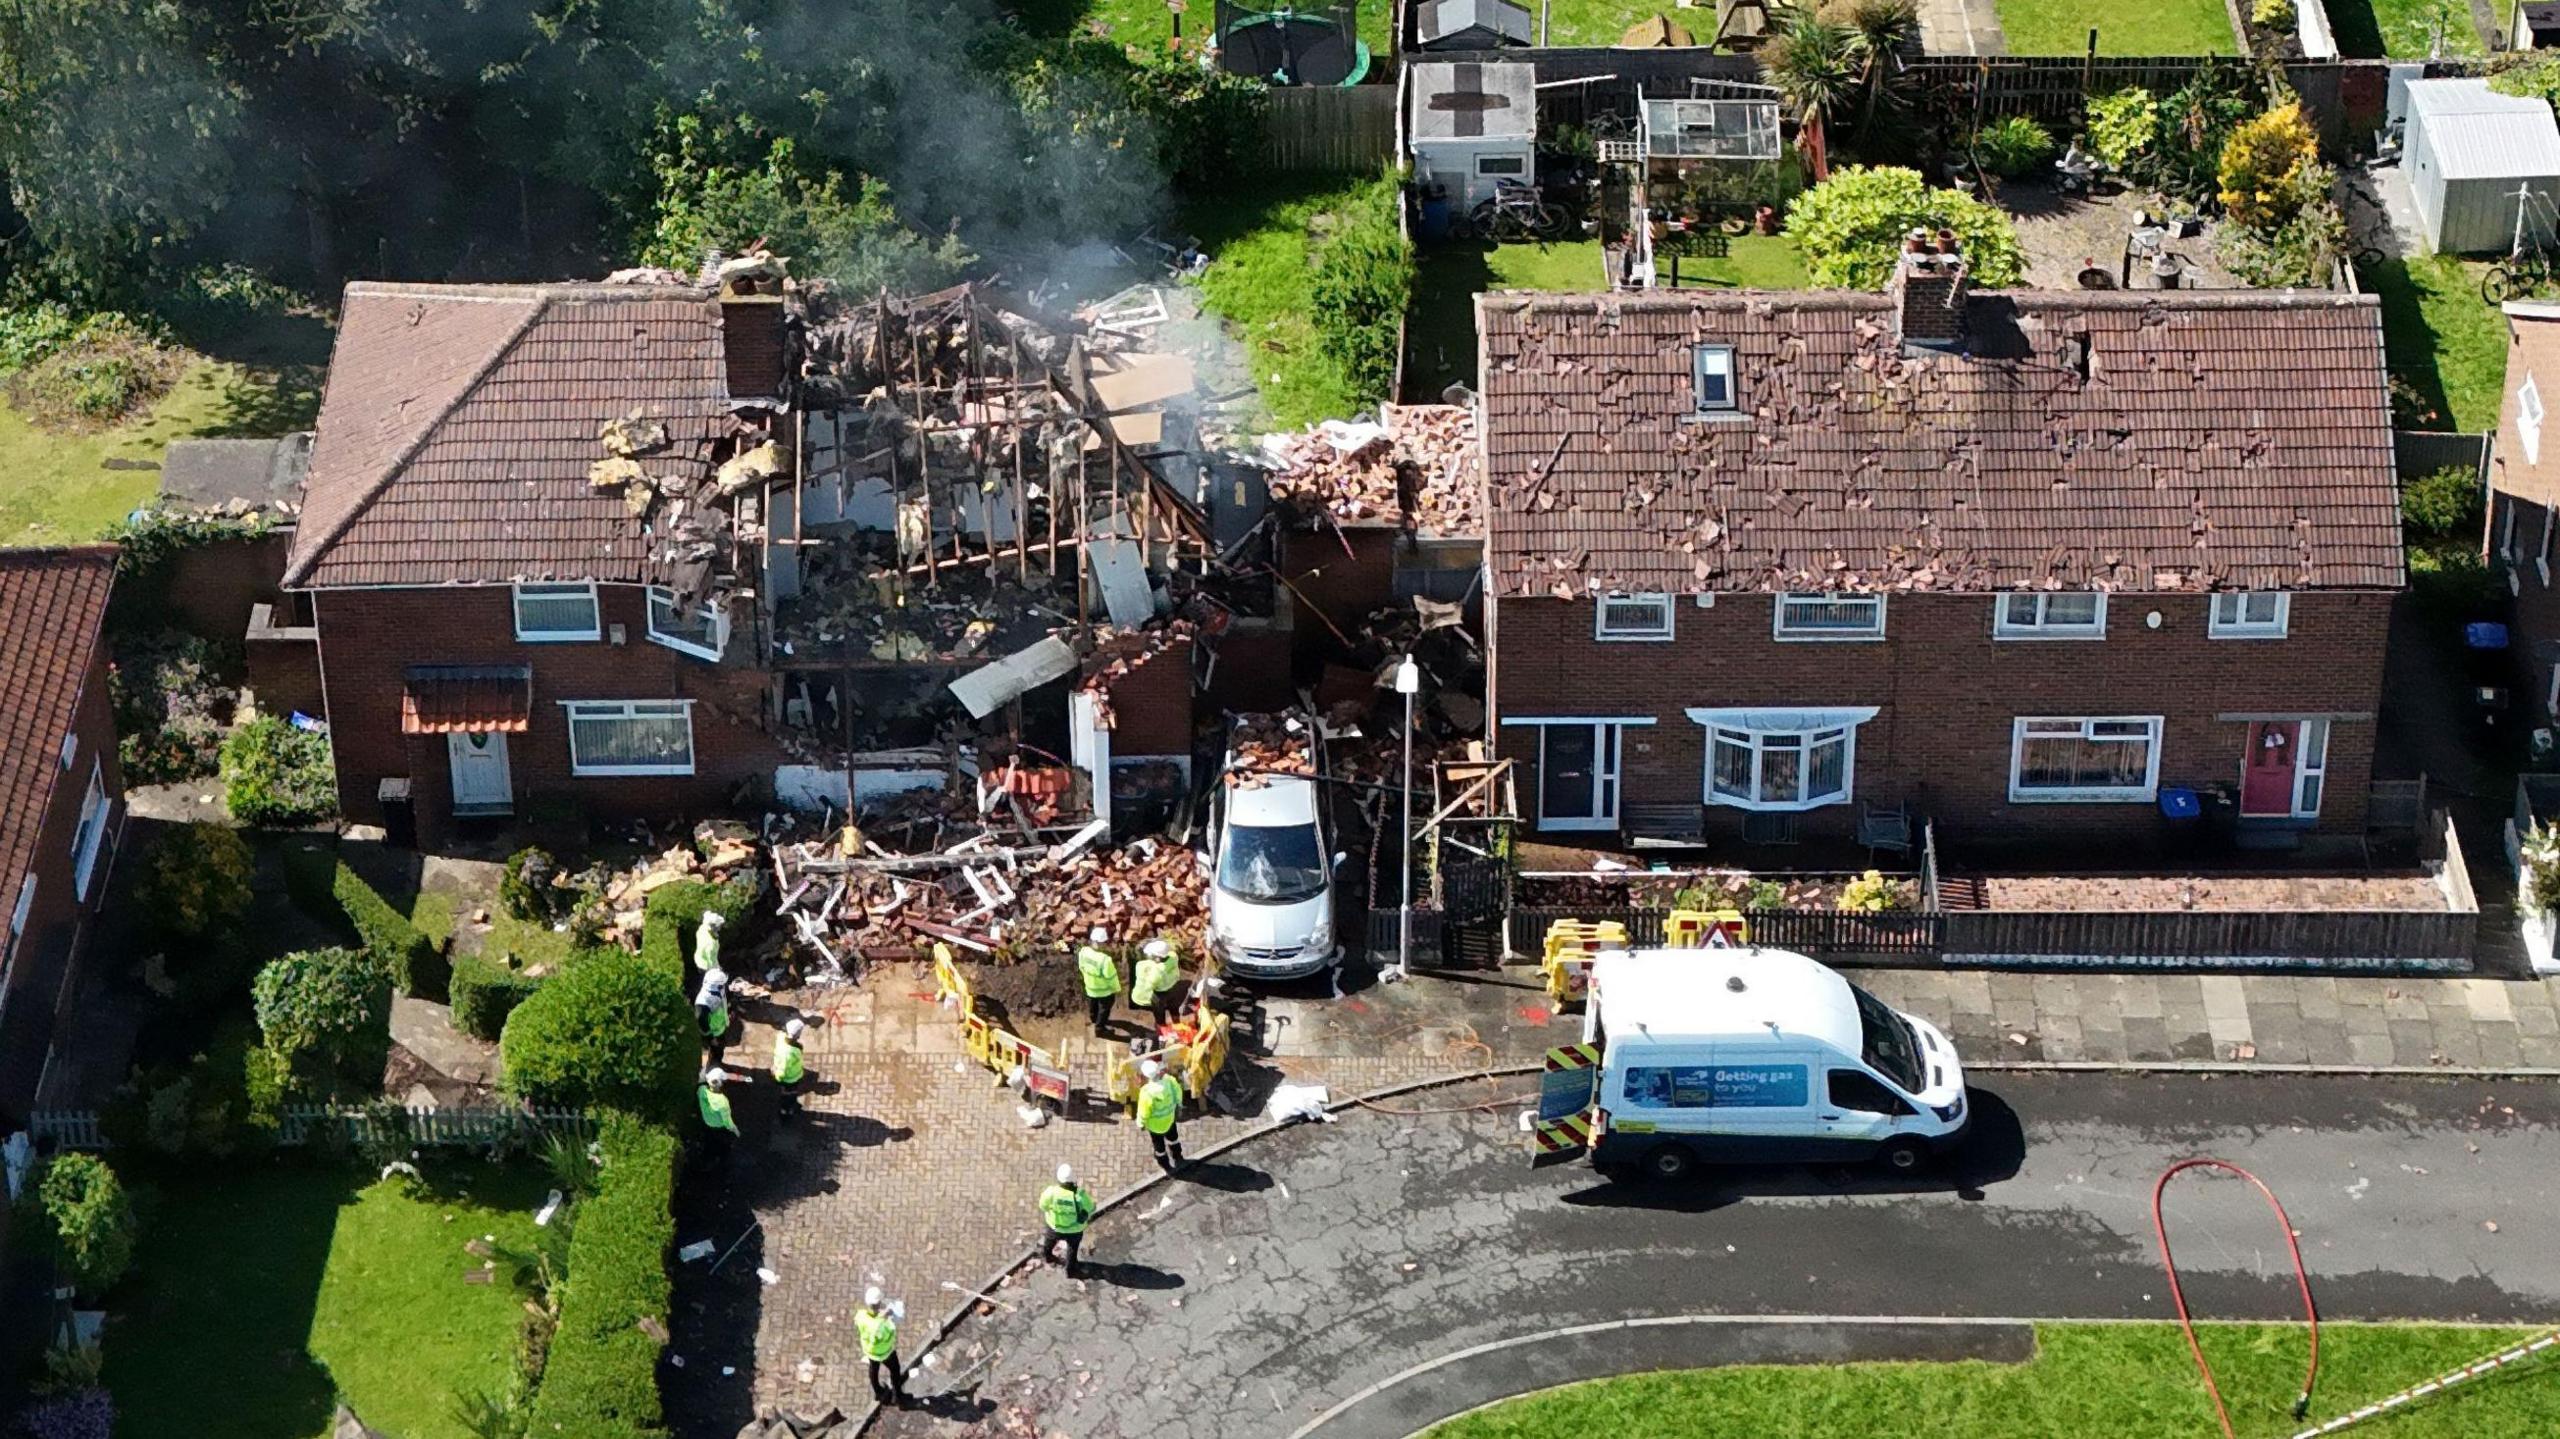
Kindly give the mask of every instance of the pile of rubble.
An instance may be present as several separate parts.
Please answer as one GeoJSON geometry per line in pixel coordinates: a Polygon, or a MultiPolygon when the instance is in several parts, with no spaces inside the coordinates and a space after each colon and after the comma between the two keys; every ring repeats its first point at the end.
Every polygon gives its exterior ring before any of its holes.
{"type": "MultiPolygon", "coordinates": [[[[630,867],[601,876],[597,889],[605,916],[604,933],[609,937],[635,948],[639,942],[649,894],[682,879],[721,884],[735,879],[760,880],[760,851],[753,827],[737,821],[707,820],[695,825],[688,842],[672,845],[630,867]]],[[[582,877],[564,876],[554,883],[580,884],[582,877]]]]}
{"type": "Polygon", "coordinates": [[[1326,421],[1299,433],[1264,437],[1262,452],[1272,471],[1268,485],[1274,498],[1329,517],[1336,522],[1404,525],[1426,534],[1463,536],[1483,534],[1483,491],[1472,409],[1456,405],[1384,406],[1377,423],[1326,421]]]}
{"type": "Polygon", "coordinates": [[[1072,577],[1062,580],[1034,568],[1027,576],[986,568],[949,568],[931,585],[885,554],[849,538],[838,545],[806,551],[803,594],[777,608],[776,647],[784,655],[845,653],[885,663],[989,658],[1012,651],[1075,619],[1072,577]]]}
{"type": "Polygon", "coordinates": [[[1231,783],[1250,788],[1262,782],[1260,776],[1274,773],[1314,775],[1315,769],[1308,717],[1295,713],[1252,713],[1235,716],[1230,728],[1228,754],[1231,783]]]}

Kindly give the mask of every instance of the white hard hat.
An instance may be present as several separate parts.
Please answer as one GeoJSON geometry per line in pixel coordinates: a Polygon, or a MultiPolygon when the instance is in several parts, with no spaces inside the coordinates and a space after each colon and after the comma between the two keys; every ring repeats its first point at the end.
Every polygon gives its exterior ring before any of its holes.
{"type": "Polygon", "coordinates": [[[1055,1171],[1056,1181],[1061,1184],[1071,1183],[1073,1179],[1073,1172],[1071,1164],[1061,1163],[1055,1171]]]}
{"type": "Polygon", "coordinates": [[[702,917],[702,924],[717,928],[725,925],[725,915],[717,910],[705,910],[702,917]]]}
{"type": "Polygon", "coordinates": [[[1099,944],[1107,942],[1108,938],[1108,931],[1106,927],[1098,925],[1092,928],[1089,935],[1089,939],[1092,943],[1099,944]]]}
{"type": "Polygon", "coordinates": [[[1148,941],[1143,947],[1142,952],[1148,956],[1160,958],[1169,955],[1172,951],[1172,947],[1167,941],[1160,939],[1148,941]]]}
{"type": "Polygon", "coordinates": [[[866,1288],[863,1298],[864,1307],[876,1309],[882,1305],[884,1298],[882,1290],[877,1285],[866,1288]]]}
{"type": "Polygon", "coordinates": [[[715,964],[706,969],[704,981],[708,984],[724,985],[729,982],[729,977],[723,968],[715,964]]]}
{"type": "Polygon", "coordinates": [[[796,1017],[786,1022],[784,1032],[787,1037],[796,1039],[803,1033],[805,1026],[802,1020],[796,1017]]]}
{"type": "Polygon", "coordinates": [[[714,1088],[722,1087],[728,1078],[724,1070],[716,1066],[706,1071],[704,1078],[705,1083],[714,1088]]]}
{"type": "Polygon", "coordinates": [[[1143,1077],[1150,1080],[1157,1078],[1162,1072],[1161,1065],[1152,1058],[1141,1062],[1140,1071],[1143,1077]]]}

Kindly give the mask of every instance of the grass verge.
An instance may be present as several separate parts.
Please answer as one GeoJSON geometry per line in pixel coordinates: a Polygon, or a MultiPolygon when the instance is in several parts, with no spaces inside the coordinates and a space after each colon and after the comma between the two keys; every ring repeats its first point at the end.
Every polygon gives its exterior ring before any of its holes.
{"type": "Polygon", "coordinates": [[[1316,250],[1345,214],[1385,182],[1374,176],[1328,177],[1293,177],[1239,188],[1191,202],[1182,226],[1197,238],[1212,262],[1198,280],[1204,308],[1224,320],[1246,348],[1265,421],[1289,429],[1327,418],[1346,418],[1381,398],[1364,394],[1341,364],[1322,351],[1312,316],[1316,250]]]}
{"type": "Polygon", "coordinates": [[[443,1164],[461,1178],[456,1192],[411,1199],[396,1183],[367,1184],[349,1170],[293,1161],[238,1167],[165,1185],[149,1213],[136,1275],[122,1288],[106,1350],[121,1432],[217,1439],[290,1439],[327,1434],[334,1405],[342,1400],[371,1426],[410,1439],[471,1439],[452,1402],[457,1392],[500,1389],[511,1373],[521,1296],[504,1274],[485,1286],[463,1281],[479,1264],[461,1246],[486,1234],[519,1251],[532,1245],[531,1215],[547,1189],[545,1176],[527,1169],[495,1168],[475,1158],[443,1164]]]}
{"type": "Polygon", "coordinates": [[[2086,53],[2090,29],[2098,30],[2098,53],[2105,55],[2235,55],[2239,52],[2223,0],[2167,0],[2134,12],[2109,0],[1997,0],[1997,14],[2011,55],[2080,55],[2086,53]]]}
{"type": "Polygon", "coordinates": [[[2442,254],[2404,260],[2388,258],[2359,267],[2359,283],[2380,296],[2388,365],[2395,384],[2395,413],[2418,428],[2476,432],[2494,428],[2501,405],[2507,344],[2503,316],[2480,296],[2479,282],[2486,265],[2442,254]]]}
{"type": "MultiPolygon", "coordinates": [[[[2039,1353],[2023,1366],[1986,1363],[1757,1366],[1639,1375],[1546,1391],[1449,1422],[1430,1431],[1430,1439],[1562,1439],[1595,1434],[1642,1434],[1661,1439],[1749,1434],[1775,1439],[1862,1439],[1881,1434],[1971,1434],[2016,1439],[2186,1439],[2215,1432],[2215,1419],[2176,1325],[2039,1325],[2039,1353]]],[[[2524,1331],[2413,1325],[2324,1325],[2320,1382],[2311,1410],[2314,1419],[2345,1411],[2411,1383],[2483,1357],[2524,1331]]],[[[2560,1387],[2542,1362],[2435,1399],[2359,1430],[2375,1439],[2520,1439],[2560,1432],[2560,1387]]],[[[2301,1379],[2305,1350],[2298,1328],[2217,1324],[2201,1331],[2237,1431],[2253,1438],[2294,1433],[2288,1412],[2301,1379]]]]}
{"type": "Polygon", "coordinates": [[[2348,58],[2387,58],[2422,59],[2430,57],[2440,32],[2444,56],[2475,56],[2482,53],[2480,38],[2467,9],[2457,0],[2324,0],[2341,53],[2348,58]]]}

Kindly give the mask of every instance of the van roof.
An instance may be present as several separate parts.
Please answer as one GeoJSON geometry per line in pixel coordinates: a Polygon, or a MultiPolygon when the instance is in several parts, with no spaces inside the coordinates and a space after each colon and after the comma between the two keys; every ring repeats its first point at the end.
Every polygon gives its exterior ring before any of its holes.
{"type": "Polygon", "coordinates": [[[1288,776],[1260,775],[1256,783],[1230,786],[1227,798],[1227,823],[1247,827],[1276,827],[1310,824],[1316,817],[1315,785],[1310,779],[1288,776]]]}
{"type": "Polygon", "coordinates": [[[1836,972],[1798,953],[1768,948],[1659,949],[1601,954],[1593,966],[1593,990],[1610,1041],[1666,1044],[1765,1034],[1773,1023],[1782,1034],[1813,1037],[1848,1055],[1862,1052],[1862,1027],[1849,983],[1836,972]]]}

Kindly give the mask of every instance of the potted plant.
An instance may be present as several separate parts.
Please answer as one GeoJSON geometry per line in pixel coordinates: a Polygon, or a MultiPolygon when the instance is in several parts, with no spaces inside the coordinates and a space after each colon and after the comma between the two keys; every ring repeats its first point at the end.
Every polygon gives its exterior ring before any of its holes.
{"type": "Polygon", "coordinates": [[[2560,831],[2537,820],[2520,840],[2519,906],[2522,931],[2528,953],[2536,972],[2560,972],[2560,960],[2554,960],[2555,928],[2560,928],[2560,918],[2554,915],[2560,908],[2560,831]]]}

